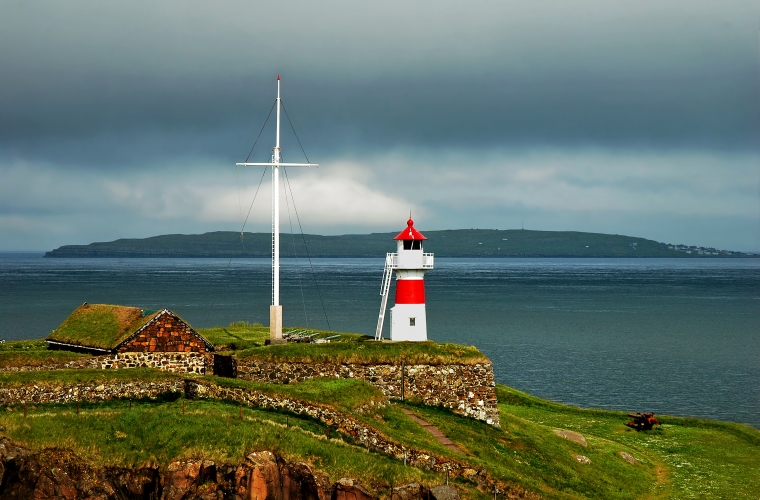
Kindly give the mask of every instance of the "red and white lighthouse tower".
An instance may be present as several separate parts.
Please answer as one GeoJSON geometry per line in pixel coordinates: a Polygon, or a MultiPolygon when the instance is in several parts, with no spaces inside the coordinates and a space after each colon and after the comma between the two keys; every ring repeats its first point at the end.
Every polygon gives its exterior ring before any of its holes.
{"type": "Polygon", "coordinates": [[[427,341],[424,275],[427,270],[433,269],[434,257],[433,253],[424,253],[422,243],[427,238],[414,228],[411,217],[407,222],[407,227],[394,238],[397,242],[397,253],[387,253],[381,293],[382,297],[381,307],[376,334],[376,340],[382,339],[382,330],[392,272],[396,274],[396,286],[395,305],[391,309],[391,315],[390,336],[392,341],[427,341]]]}

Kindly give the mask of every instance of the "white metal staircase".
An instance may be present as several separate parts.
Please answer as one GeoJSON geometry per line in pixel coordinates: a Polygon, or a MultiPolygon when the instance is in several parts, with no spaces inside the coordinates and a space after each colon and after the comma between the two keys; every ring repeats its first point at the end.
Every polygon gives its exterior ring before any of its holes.
{"type": "Polygon", "coordinates": [[[381,340],[384,320],[388,297],[390,286],[395,265],[394,258],[398,254],[392,253],[387,253],[385,263],[381,287],[381,304],[375,338],[375,340],[381,340]]]}

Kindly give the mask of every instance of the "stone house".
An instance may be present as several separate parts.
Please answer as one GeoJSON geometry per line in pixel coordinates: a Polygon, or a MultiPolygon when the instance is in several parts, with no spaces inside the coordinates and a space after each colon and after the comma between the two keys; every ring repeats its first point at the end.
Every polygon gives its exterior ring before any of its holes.
{"type": "Polygon", "coordinates": [[[98,355],[128,353],[194,353],[201,354],[214,351],[213,346],[187,323],[170,310],[149,311],[134,307],[103,304],[91,304],[85,303],[79,307],[57,328],[45,339],[50,349],[67,350],[98,355]]]}

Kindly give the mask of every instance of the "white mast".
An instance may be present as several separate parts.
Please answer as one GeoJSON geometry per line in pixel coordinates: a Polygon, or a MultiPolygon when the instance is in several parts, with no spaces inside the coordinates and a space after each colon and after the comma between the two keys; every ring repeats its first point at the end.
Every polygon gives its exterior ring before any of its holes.
{"type": "Polygon", "coordinates": [[[272,303],[270,307],[270,340],[273,344],[282,342],[282,308],[279,295],[279,247],[279,167],[310,167],[319,165],[312,163],[280,163],[280,110],[281,106],[280,89],[280,75],[277,79],[277,96],[276,103],[277,109],[276,140],[270,163],[237,163],[236,166],[257,166],[272,167],[272,303]]]}

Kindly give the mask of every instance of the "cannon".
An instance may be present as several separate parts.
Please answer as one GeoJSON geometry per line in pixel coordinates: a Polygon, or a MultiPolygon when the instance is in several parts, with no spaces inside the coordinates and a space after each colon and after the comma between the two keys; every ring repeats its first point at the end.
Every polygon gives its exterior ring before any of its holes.
{"type": "Polygon", "coordinates": [[[662,425],[654,416],[653,412],[646,412],[644,413],[629,413],[628,417],[632,418],[633,420],[624,425],[628,426],[638,431],[645,430],[651,430],[654,425],[662,425]]]}

